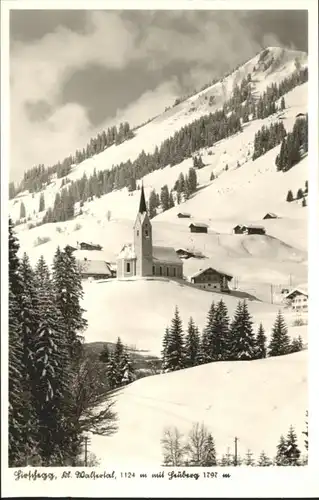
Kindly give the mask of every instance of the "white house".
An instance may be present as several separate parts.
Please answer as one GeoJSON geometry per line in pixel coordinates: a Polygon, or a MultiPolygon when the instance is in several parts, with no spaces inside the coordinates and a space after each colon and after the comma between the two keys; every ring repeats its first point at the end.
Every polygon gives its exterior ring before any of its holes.
{"type": "Polygon", "coordinates": [[[287,304],[293,309],[291,310],[302,313],[307,313],[308,311],[308,294],[307,290],[299,288],[294,288],[291,292],[287,294],[285,299],[287,304]]]}

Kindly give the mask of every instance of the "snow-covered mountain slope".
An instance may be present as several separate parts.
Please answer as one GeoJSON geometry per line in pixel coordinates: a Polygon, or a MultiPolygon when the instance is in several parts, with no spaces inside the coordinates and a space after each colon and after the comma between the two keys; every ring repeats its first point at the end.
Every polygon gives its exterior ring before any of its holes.
{"type": "MultiPolygon", "coordinates": [[[[211,148],[200,151],[205,167],[197,171],[199,185],[196,193],[187,201],[153,218],[153,244],[186,248],[201,252],[206,258],[185,260],[184,273],[186,277],[209,265],[233,275],[240,289],[270,303],[270,285],[279,288],[289,284],[296,285],[307,281],[307,207],[302,207],[300,201],[286,203],[286,195],[290,188],[295,195],[299,188],[303,188],[307,179],[308,162],[306,157],[286,173],[276,171],[275,158],[279,151],[280,145],[252,162],[254,135],[263,126],[282,120],[287,131],[291,131],[297,114],[307,112],[307,82],[285,94],[286,109],[263,120],[255,120],[243,125],[242,132],[217,143],[211,148]],[[242,223],[257,223],[263,225],[268,233],[264,236],[244,236],[232,234],[233,226],[242,223]],[[208,234],[190,233],[188,226],[193,220],[209,224],[208,234]],[[277,213],[278,219],[262,220],[267,211],[277,213]],[[178,219],[178,211],[190,212],[192,219],[178,219]],[[216,178],[210,181],[212,171],[216,178]]],[[[272,82],[279,82],[294,71],[296,57],[302,66],[307,63],[307,55],[284,49],[270,48],[262,63],[258,63],[260,54],[220,82],[193,96],[139,129],[135,138],[118,146],[114,146],[75,167],[69,179],[80,178],[84,171],[89,175],[94,168],[106,169],[129,158],[134,159],[143,149],[150,152],[164,139],[187,123],[222,106],[235,85],[251,72],[256,94],[260,93],[272,82]],[[204,97],[216,96],[212,107],[204,97]],[[268,65],[273,57],[273,62],[265,71],[264,64],[268,65]]],[[[16,227],[21,246],[21,252],[26,251],[34,264],[41,254],[50,263],[57,246],[76,245],[77,241],[93,242],[104,246],[99,259],[114,261],[124,243],[132,241],[132,228],[138,207],[140,191],[129,193],[125,188],[85,203],[82,215],[63,223],[47,224],[31,229],[25,224],[16,227]]],[[[119,307],[108,294],[111,287],[121,286],[124,290],[113,295],[120,301],[123,296],[129,304],[132,287],[142,286],[128,282],[120,285],[112,283],[91,285],[101,288],[86,288],[84,307],[88,309],[88,316],[94,321],[96,307],[101,314],[110,302],[116,311],[119,307]],[[86,299],[98,293],[98,301],[86,299]]],[[[143,178],[146,196],[155,188],[158,193],[165,183],[172,189],[180,173],[187,173],[193,161],[188,159],[179,164],[152,172],[143,178]]],[[[184,297],[190,315],[201,309],[202,296],[209,304],[211,297],[210,293],[192,289],[193,297],[189,303],[183,294],[172,295],[170,304],[165,313],[166,318],[172,317],[171,304],[184,308],[184,297]]],[[[24,201],[27,216],[38,210],[40,193],[21,195],[10,201],[10,213],[15,221],[19,217],[20,201],[24,201]]],[[[87,335],[90,340],[112,340],[117,332],[125,333],[128,323],[115,329],[113,319],[109,325],[109,333],[99,327],[87,335]]],[[[48,186],[44,192],[46,209],[53,204],[56,193],[61,183],[61,178],[48,186]]],[[[148,295],[155,297],[159,293],[154,282],[148,282],[148,295]]],[[[139,326],[147,338],[149,325],[144,315],[139,326]]],[[[135,314],[144,313],[143,301],[134,304],[135,314]]],[[[154,333],[157,344],[154,348],[158,352],[159,336],[154,333]]]]}
{"type": "Polygon", "coordinates": [[[136,467],[151,466],[160,466],[162,462],[161,438],[165,427],[175,426],[186,436],[195,422],[203,422],[213,435],[219,456],[226,453],[228,447],[233,451],[234,436],[238,436],[238,452],[243,457],[249,448],[257,457],[263,449],[269,457],[273,458],[281,434],[286,435],[291,424],[296,428],[300,449],[305,452],[302,432],[305,428],[305,414],[307,406],[307,352],[303,351],[295,354],[249,362],[221,362],[204,365],[176,372],[141,379],[121,390],[116,396],[116,409],[120,415],[119,430],[113,437],[92,436],[90,449],[101,461],[101,466],[111,465],[130,465],[136,467]]]}
{"type": "MultiPolygon", "coordinates": [[[[207,314],[212,302],[223,299],[228,309],[231,318],[239,300],[244,297],[240,294],[230,295],[206,291],[197,289],[185,283],[165,280],[135,280],[127,281],[110,280],[103,282],[88,282],[84,284],[84,294],[83,307],[86,311],[85,317],[88,321],[88,328],[84,335],[86,342],[105,341],[115,342],[118,336],[128,345],[139,350],[145,350],[155,355],[160,356],[165,328],[169,325],[176,306],[178,306],[185,330],[191,314],[197,325],[202,329],[206,322],[207,314]]],[[[279,306],[253,299],[249,304],[249,309],[254,319],[256,332],[260,322],[262,322],[269,337],[279,306]]],[[[286,310],[284,313],[291,337],[302,336],[307,343],[307,329],[303,327],[293,327],[294,316],[286,310]]],[[[268,297],[270,295],[268,286],[268,297]]]]}

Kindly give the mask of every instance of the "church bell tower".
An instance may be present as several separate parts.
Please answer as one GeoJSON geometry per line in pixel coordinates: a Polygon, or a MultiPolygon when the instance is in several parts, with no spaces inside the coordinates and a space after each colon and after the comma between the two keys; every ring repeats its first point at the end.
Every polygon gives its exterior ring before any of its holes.
{"type": "Polygon", "coordinates": [[[152,252],[152,228],[150,220],[148,216],[145,198],[144,188],[142,183],[140,201],[138,214],[134,226],[134,249],[136,257],[136,276],[151,276],[153,263],[152,252]]]}

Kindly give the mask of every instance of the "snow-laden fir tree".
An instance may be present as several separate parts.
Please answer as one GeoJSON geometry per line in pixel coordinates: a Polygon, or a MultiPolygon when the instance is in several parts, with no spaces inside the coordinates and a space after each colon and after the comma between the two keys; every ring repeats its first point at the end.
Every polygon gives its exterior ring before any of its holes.
{"type": "Polygon", "coordinates": [[[302,336],[298,336],[297,338],[292,339],[290,347],[290,352],[293,353],[301,351],[304,347],[302,338],[300,337],[302,336]]]}
{"type": "Polygon", "coordinates": [[[243,463],[243,465],[250,466],[254,466],[255,464],[255,463],[254,459],[253,454],[250,449],[248,449],[244,460],[243,463]]]}
{"type": "Polygon", "coordinates": [[[104,363],[108,363],[110,359],[110,352],[107,344],[104,345],[99,357],[100,361],[104,363]]]}
{"type": "Polygon", "coordinates": [[[261,322],[260,324],[257,332],[256,339],[256,359],[261,359],[266,357],[267,355],[267,351],[266,342],[267,338],[266,337],[264,328],[261,322]]]}
{"type": "Polygon", "coordinates": [[[226,306],[222,299],[221,299],[216,306],[214,316],[211,333],[209,336],[209,350],[212,362],[213,361],[227,360],[229,356],[229,320],[228,311],[226,306]]]}
{"type": "Polygon", "coordinates": [[[203,466],[205,467],[209,467],[216,466],[217,464],[216,452],[215,443],[213,437],[211,433],[208,433],[206,440],[203,456],[203,466]]]}
{"type": "Polygon", "coordinates": [[[214,301],[213,301],[208,312],[207,317],[206,324],[203,331],[201,339],[200,352],[200,363],[207,363],[213,361],[211,340],[213,335],[212,330],[213,332],[213,324],[215,316],[215,311],[216,309],[214,301]]]}
{"type": "Polygon", "coordinates": [[[308,410],[306,413],[306,430],[304,431],[302,431],[302,433],[305,437],[304,442],[306,450],[308,451],[308,410]]]}
{"type": "Polygon", "coordinates": [[[187,332],[185,338],[185,367],[190,367],[199,365],[200,349],[200,339],[198,329],[194,322],[192,317],[190,317],[187,332]]]}
{"type": "Polygon", "coordinates": [[[180,316],[179,311],[177,306],[174,315],[169,332],[169,336],[166,355],[166,369],[169,371],[175,371],[180,369],[185,366],[184,361],[184,343],[182,322],[180,316]]]}
{"type": "Polygon", "coordinates": [[[262,467],[266,466],[270,466],[272,465],[272,461],[270,459],[266,454],[264,451],[262,451],[259,457],[257,464],[258,466],[262,466],[262,467]]]}
{"type": "Polygon", "coordinates": [[[286,465],[291,466],[296,466],[300,465],[299,459],[301,454],[297,441],[297,437],[294,429],[291,425],[285,441],[286,446],[285,447],[284,453],[286,460],[286,465]]]}
{"type": "Polygon", "coordinates": [[[250,360],[255,358],[256,343],[252,325],[253,323],[246,301],[239,301],[236,309],[234,318],[231,324],[230,331],[229,359],[234,360],[250,360]]]}
{"type": "Polygon", "coordinates": [[[23,341],[20,317],[20,311],[18,299],[22,287],[20,269],[20,262],[18,256],[19,244],[13,230],[13,225],[11,219],[9,219],[9,323],[8,327],[9,347],[9,420],[9,466],[20,466],[25,465],[25,456],[24,452],[26,444],[28,426],[25,418],[23,409],[25,405],[23,351],[23,341]]]}
{"type": "Polygon", "coordinates": [[[288,354],[290,351],[290,339],[288,335],[288,331],[281,311],[279,309],[278,314],[273,327],[270,342],[268,348],[268,352],[269,356],[278,356],[288,354]]]}
{"type": "Polygon", "coordinates": [[[162,363],[162,372],[170,371],[168,370],[167,359],[167,351],[169,343],[169,336],[170,334],[168,326],[165,331],[165,332],[162,343],[161,359],[162,363]]]}
{"type": "Polygon", "coordinates": [[[66,426],[68,412],[66,406],[67,401],[72,399],[69,393],[71,379],[70,358],[62,315],[56,305],[53,287],[48,268],[42,256],[36,267],[36,282],[39,299],[39,318],[35,348],[34,365],[35,375],[33,383],[33,392],[35,396],[39,429],[39,436],[41,455],[46,465],[63,465],[66,458],[71,452],[68,446],[72,440],[72,433],[66,426]]]}
{"type": "Polygon", "coordinates": [[[277,446],[277,451],[276,456],[274,461],[277,466],[284,466],[288,465],[287,462],[287,458],[286,456],[287,452],[287,448],[286,441],[283,435],[281,435],[280,438],[279,442],[277,446]]]}
{"type": "Polygon", "coordinates": [[[227,450],[226,454],[223,454],[221,459],[218,465],[221,466],[230,467],[228,466],[233,466],[234,462],[234,458],[231,453],[230,450],[230,448],[227,448],[227,450]]]}
{"type": "Polygon", "coordinates": [[[55,254],[53,264],[53,279],[56,304],[63,318],[65,334],[71,357],[75,362],[81,356],[82,346],[82,338],[80,334],[87,327],[87,322],[83,316],[84,311],[79,303],[83,297],[83,292],[81,280],[81,275],[70,247],[66,247],[62,252],[59,247],[55,254]]]}

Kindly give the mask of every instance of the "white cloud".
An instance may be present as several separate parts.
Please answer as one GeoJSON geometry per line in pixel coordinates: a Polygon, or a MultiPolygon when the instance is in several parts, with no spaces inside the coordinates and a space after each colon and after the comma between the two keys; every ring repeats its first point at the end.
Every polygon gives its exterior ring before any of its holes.
{"type": "MultiPolygon", "coordinates": [[[[97,64],[107,68],[124,69],[132,60],[144,60],[146,68],[161,68],[172,62],[187,62],[189,67],[180,80],[181,89],[175,79],[161,83],[155,90],[146,92],[140,98],[125,109],[119,109],[114,119],[127,119],[130,123],[137,124],[158,113],[180,94],[184,93],[183,88],[197,87],[214,77],[212,71],[221,64],[235,65],[243,53],[252,56],[260,47],[251,38],[240,22],[240,17],[231,12],[225,13],[220,12],[210,16],[199,24],[198,14],[175,12],[169,16],[177,18],[185,15],[193,34],[154,25],[151,21],[153,17],[144,13],[146,23],[134,24],[116,12],[88,12],[87,30],[80,34],[61,27],[40,39],[28,44],[12,43],[10,66],[11,92],[11,134],[16,140],[12,141],[11,162],[11,177],[16,180],[22,175],[23,171],[38,163],[51,164],[82,147],[95,132],[90,123],[86,109],[77,104],[62,105],[59,101],[63,86],[69,77],[78,69],[83,69],[89,65],[97,64]],[[36,122],[30,119],[29,113],[30,103],[44,101],[53,112],[46,121],[36,122]]],[[[110,123],[110,117],[106,117],[106,123],[110,123]]],[[[270,40],[275,44],[274,35],[270,40]]]]}

